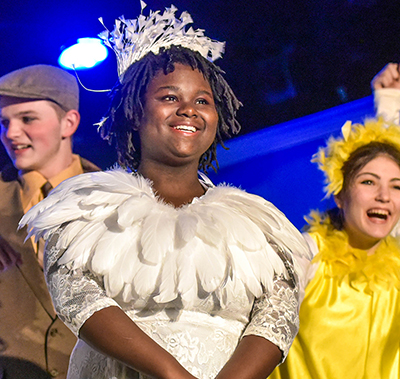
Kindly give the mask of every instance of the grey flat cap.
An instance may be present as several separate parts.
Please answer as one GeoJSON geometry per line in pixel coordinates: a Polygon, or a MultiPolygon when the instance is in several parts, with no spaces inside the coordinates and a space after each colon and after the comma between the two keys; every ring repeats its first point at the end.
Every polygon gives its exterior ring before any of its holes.
{"type": "Polygon", "coordinates": [[[43,100],[49,100],[56,103],[67,112],[72,109],[79,110],[79,88],[76,80],[74,76],[57,67],[49,65],[32,65],[12,72],[0,77],[0,96],[4,96],[20,98],[43,100]]]}

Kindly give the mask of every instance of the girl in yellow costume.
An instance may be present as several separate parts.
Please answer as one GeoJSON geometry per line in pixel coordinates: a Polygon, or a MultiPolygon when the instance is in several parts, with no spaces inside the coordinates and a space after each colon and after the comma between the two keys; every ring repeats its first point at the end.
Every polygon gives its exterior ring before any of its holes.
{"type": "Polygon", "coordinates": [[[313,263],[307,272],[305,296],[300,309],[300,330],[290,350],[287,360],[273,373],[272,378],[309,379],[370,379],[400,379],[400,250],[399,241],[389,233],[396,234],[396,226],[400,213],[400,128],[395,125],[387,125],[381,120],[368,120],[365,125],[353,125],[346,123],[342,130],[343,138],[330,139],[326,148],[322,148],[312,159],[326,175],[326,191],[328,196],[333,194],[338,207],[323,214],[313,211],[307,221],[309,225],[306,236],[314,255],[313,263]]]}

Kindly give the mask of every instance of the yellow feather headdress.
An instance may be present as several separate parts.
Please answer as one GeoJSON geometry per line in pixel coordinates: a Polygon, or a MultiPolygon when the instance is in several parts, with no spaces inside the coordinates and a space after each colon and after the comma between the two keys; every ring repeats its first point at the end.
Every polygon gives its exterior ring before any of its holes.
{"type": "Polygon", "coordinates": [[[366,120],[365,124],[353,124],[348,120],[342,127],[342,137],[335,138],[330,136],[326,147],[321,147],[317,153],[313,157],[311,161],[318,164],[319,169],[324,172],[326,185],[324,189],[327,196],[338,194],[342,188],[343,184],[343,176],[342,167],[352,153],[360,147],[373,142],[387,143],[395,147],[400,151],[400,128],[397,124],[389,123],[381,118],[366,120]]]}

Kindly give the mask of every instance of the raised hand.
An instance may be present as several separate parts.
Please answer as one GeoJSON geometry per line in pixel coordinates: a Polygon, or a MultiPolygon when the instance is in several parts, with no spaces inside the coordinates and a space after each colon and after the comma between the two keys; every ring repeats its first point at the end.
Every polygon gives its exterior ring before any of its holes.
{"type": "Polygon", "coordinates": [[[399,63],[388,63],[373,79],[371,82],[371,87],[373,91],[378,89],[387,88],[393,88],[400,89],[400,82],[399,63]]]}

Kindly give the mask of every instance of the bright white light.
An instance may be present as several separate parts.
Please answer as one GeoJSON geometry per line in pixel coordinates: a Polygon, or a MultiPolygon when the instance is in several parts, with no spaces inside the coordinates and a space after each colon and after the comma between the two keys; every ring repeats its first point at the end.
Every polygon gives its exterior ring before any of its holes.
{"type": "Polygon", "coordinates": [[[74,66],[76,70],[82,69],[86,69],[91,68],[95,66],[105,60],[108,54],[107,48],[103,44],[101,40],[96,38],[81,38],[77,40],[77,44],[71,46],[63,50],[58,60],[59,64],[63,67],[67,69],[73,69],[74,66]]]}

